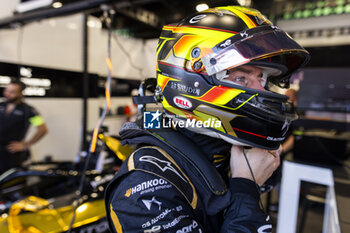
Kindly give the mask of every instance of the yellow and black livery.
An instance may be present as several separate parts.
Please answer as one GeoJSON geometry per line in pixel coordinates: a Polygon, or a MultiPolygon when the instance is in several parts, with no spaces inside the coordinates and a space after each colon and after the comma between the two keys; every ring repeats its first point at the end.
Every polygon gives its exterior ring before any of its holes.
{"type": "Polygon", "coordinates": [[[162,103],[166,112],[179,118],[203,121],[210,119],[222,122],[221,126],[213,127],[201,133],[223,139],[231,143],[235,141],[247,145],[268,149],[276,149],[285,138],[285,134],[291,121],[297,118],[293,110],[287,101],[289,97],[272,92],[273,86],[285,88],[289,87],[289,78],[292,73],[306,64],[309,59],[309,53],[296,42],[286,33],[272,23],[257,10],[235,6],[228,6],[209,9],[195,14],[176,24],[164,26],[159,41],[157,49],[157,84],[162,93],[162,103]],[[260,91],[220,81],[219,75],[227,70],[246,64],[251,64],[271,70],[276,70],[275,74],[270,76],[265,87],[266,91],[260,91]]]}

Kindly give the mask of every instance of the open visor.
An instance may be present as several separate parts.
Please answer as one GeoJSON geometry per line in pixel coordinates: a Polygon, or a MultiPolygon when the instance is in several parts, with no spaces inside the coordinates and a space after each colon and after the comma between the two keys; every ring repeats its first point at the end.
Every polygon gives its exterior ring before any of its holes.
{"type": "Polygon", "coordinates": [[[286,63],[288,70],[296,70],[308,60],[309,55],[307,51],[297,43],[286,33],[277,27],[275,26],[263,26],[261,27],[253,28],[235,35],[227,39],[214,47],[213,52],[206,55],[201,58],[208,75],[212,75],[227,69],[229,69],[260,59],[286,54],[290,55],[294,53],[296,54],[303,54],[302,56],[296,56],[295,61],[287,61],[293,65],[293,67],[289,67],[286,63]]]}

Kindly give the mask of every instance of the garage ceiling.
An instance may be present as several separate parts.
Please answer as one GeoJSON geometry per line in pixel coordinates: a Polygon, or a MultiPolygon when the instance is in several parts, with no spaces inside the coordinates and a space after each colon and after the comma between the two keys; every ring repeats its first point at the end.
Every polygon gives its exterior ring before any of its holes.
{"type": "MultiPolygon", "coordinates": [[[[114,29],[123,31],[122,32],[138,38],[157,38],[159,35],[163,25],[180,21],[183,18],[196,12],[196,6],[201,3],[205,3],[210,7],[230,5],[239,5],[236,0],[142,0],[140,1],[128,1],[132,3],[128,6],[119,8],[115,8],[117,12],[113,25],[114,29]]],[[[254,0],[256,1],[252,1],[253,6],[259,5],[262,1],[254,0]]],[[[271,2],[273,1],[265,0],[265,2],[271,2]]]]}
{"type": "Polygon", "coordinates": [[[270,4],[277,0],[187,0],[54,0],[54,2],[62,2],[61,8],[54,8],[50,5],[49,7],[37,9],[29,12],[15,14],[11,17],[0,20],[0,28],[17,27],[18,24],[23,25],[31,22],[53,17],[63,16],[84,11],[94,16],[99,17],[103,14],[102,6],[110,6],[115,10],[116,14],[113,21],[113,29],[122,33],[133,37],[146,39],[159,37],[162,25],[177,22],[183,18],[196,12],[196,4],[205,3],[210,7],[229,5],[239,5],[238,2],[250,2],[252,7],[259,9],[264,13],[263,9],[268,9],[270,4]]]}

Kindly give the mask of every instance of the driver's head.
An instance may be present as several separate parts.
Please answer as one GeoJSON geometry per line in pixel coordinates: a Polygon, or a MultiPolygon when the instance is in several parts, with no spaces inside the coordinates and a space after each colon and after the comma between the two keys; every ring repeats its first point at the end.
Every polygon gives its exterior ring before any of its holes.
{"type": "Polygon", "coordinates": [[[295,115],[290,109],[287,103],[287,97],[271,91],[274,85],[284,88],[289,87],[289,77],[296,70],[305,65],[309,58],[308,52],[297,43],[286,33],[274,25],[257,10],[234,6],[226,6],[209,9],[195,14],[183,20],[177,24],[167,25],[163,27],[157,50],[157,83],[163,95],[162,103],[166,112],[179,118],[200,121],[219,121],[223,124],[219,127],[210,126],[199,130],[201,133],[223,139],[233,144],[241,144],[255,146],[268,149],[276,149],[284,139],[285,134],[291,121],[295,119],[295,115]]]}

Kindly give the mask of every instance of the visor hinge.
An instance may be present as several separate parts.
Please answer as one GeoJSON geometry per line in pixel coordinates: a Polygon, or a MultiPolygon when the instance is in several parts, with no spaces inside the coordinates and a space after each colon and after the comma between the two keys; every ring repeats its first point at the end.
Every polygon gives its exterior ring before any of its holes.
{"type": "Polygon", "coordinates": [[[162,102],[163,98],[163,96],[162,91],[160,86],[156,86],[154,94],[154,98],[157,103],[162,102]]]}

